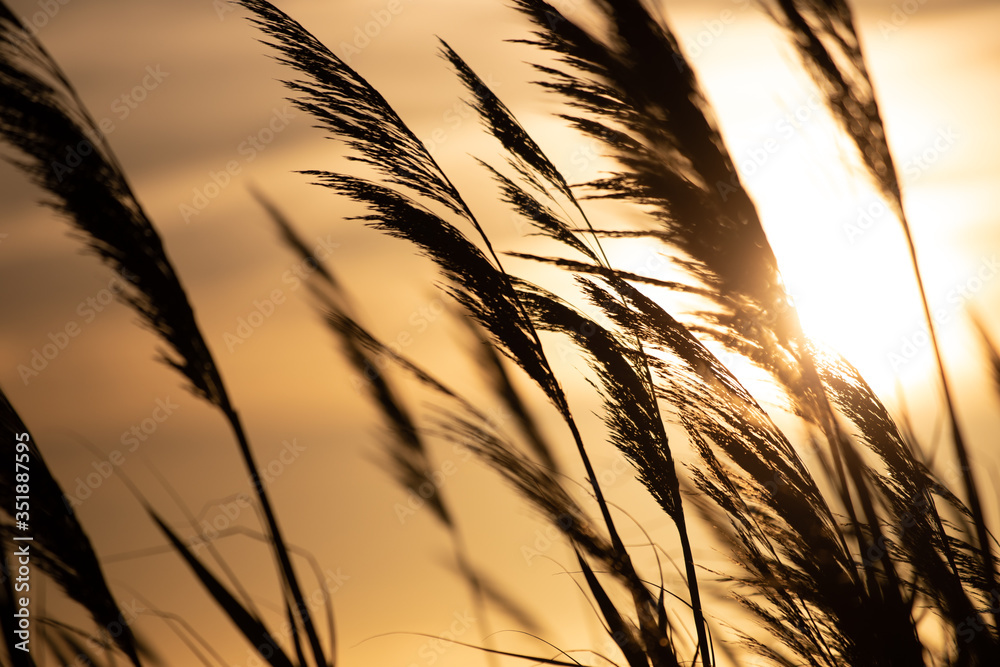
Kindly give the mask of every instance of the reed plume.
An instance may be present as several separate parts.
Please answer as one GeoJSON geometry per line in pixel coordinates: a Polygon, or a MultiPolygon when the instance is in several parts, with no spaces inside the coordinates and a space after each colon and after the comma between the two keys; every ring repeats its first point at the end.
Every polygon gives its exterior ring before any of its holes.
{"type": "MultiPolygon", "coordinates": [[[[30,542],[10,542],[19,546],[27,545],[31,552],[30,560],[36,565],[71,598],[85,608],[99,628],[105,628],[101,641],[109,637],[134,665],[140,665],[141,646],[132,631],[109,588],[98,558],[87,535],[77,519],[72,507],[54,478],[34,438],[4,393],[0,390],[0,437],[7,460],[13,462],[23,462],[23,469],[14,465],[4,466],[0,475],[0,504],[4,511],[4,519],[0,524],[0,532],[5,542],[17,536],[24,536],[24,531],[15,530],[14,515],[8,512],[23,503],[15,502],[22,486],[31,489],[24,506],[29,508],[30,520],[27,524],[28,535],[33,538],[30,542]],[[25,443],[27,457],[15,456],[16,443],[25,443]],[[23,471],[30,484],[21,484],[17,479],[19,470],[23,471]],[[113,634],[105,630],[113,625],[122,628],[121,632],[113,634]]],[[[3,555],[3,599],[5,639],[11,661],[34,664],[30,654],[13,648],[16,637],[7,622],[15,616],[13,580],[5,551],[3,555]]]]}
{"type": "MultiPolygon", "coordinates": [[[[59,67],[4,3],[0,8],[0,135],[25,155],[17,164],[52,198],[46,202],[70,222],[77,237],[99,258],[128,281],[121,297],[172,352],[161,352],[161,360],[178,370],[187,381],[192,392],[220,410],[232,429],[264,518],[283,586],[303,630],[317,665],[329,664],[306,605],[275,514],[238,415],[229,398],[217,366],[199,328],[185,292],[156,231],[133,192],[109,145],[59,67]],[[75,165],[68,164],[70,154],[75,156],[75,165]]],[[[181,551],[193,566],[190,552],[181,551]]]]}

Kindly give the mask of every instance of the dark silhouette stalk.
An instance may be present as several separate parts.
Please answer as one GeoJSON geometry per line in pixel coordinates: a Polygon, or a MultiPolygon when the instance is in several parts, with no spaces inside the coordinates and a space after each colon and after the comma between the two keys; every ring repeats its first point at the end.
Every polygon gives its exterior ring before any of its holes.
{"type": "Polygon", "coordinates": [[[958,416],[923,278],[911,229],[904,210],[898,173],[889,149],[882,119],[851,12],[845,0],[777,0],[777,10],[768,9],[790,32],[806,65],[827,98],[827,103],[844,130],[854,142],[871,176],[895,209],[905,237],[909,259],[917,285],[923,317],[926,322],[955,452],[975,529],[980,561],[980,570],[991,605],[995,631],[1000,631],[1000,596],[988,528],[965,440],[958,416]]]}
{"type": "MultiPolygon", "coordinates": [[[[334,663],[333,653],[329,664],[326,658],[289,556],[289,550],[283,537],[276,517],[249,443],[238,415],[234,409],[227,404],[223,409],[224,413],[232,428],[249,475],[251,484],[260,502],[267,526],[269,536],[273,539],[274,551],[286,584],[283,588],[291,594],[294,605],[295,616],[301,621],[317,667],[334,663]]],[[[335,638],[331,637],[331,652],[335,651],[335,638]]]]}

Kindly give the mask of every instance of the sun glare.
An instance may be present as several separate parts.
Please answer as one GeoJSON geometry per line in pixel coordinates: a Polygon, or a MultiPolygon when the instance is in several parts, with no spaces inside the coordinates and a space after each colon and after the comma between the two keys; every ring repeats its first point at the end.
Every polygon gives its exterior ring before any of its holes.
{"type": "MultiPolygon", "coordinates": [[[[907,245],[900,221],[873,189],[852,195],[842,192],[818,201],[825,188],[813,188],[792,170],[773,176],[784,181],[780,196],[773,196],[768,188],[762,186],[758,206],[778,258],[779,266],[806,333],[813,339],[845,356],[879,393],[893,392],[901,379],[931,366],[931,346],[907,245]],[[802,219],[807,210],[812,219],[802,219]]],[[[968,256],[939,230],[935,233],[934,221],[947,209],[950,215],[971,215],[951,193],[933,187],[913,191],[909,222],[916,238],[917,252],[936,330],[942,337],[958,327],[997,272],[996,262],[985,256],[977,265],[970,264],[968,256]]]]}
{"type": "MultiPolygon", "coordinates": [[[[843,355],[858,367],[869,381],[880,389],[892,388],[893,372],[888,356],[909,328],[919,325],[919,306],[913,286],[912,273],[904,247],[891,247],[899,224],[889,212],[877,224],[889,228],[878,230],[879,239],[869,239],[865,247],[852,243],[849,233],[853,211],[868,211],[863,203],[831,200],[818,207],[815,201],[798,201],[809,196],[804,195],[761,199],[758,205],[775,247],[784,280],[794,302],[804,329],[809,337],[843,355]],[[803,211],[820,210],[827,217],[825,234],[803,233],[803,211]]],[[[810,228],[818,221],[808,221],[810,228]]]]}
{"type": "MultiPolygon", "coordinates": [[[[753,197],[786,284],[808,336],[848,358],[882,396],[895,392],[901,378],[931,370],[930,344],[905,237],[896,214],[871,184],[856,156],[856,150],[823,107],[820,96],[800,70],[795,54],[782,50],[779,32],[763,20],[735,21],[726,39],[699,51],[698,65],[741,179],[753,197]],[[759,48],[767,33],[775,34],[772,48],[759,48]]],[[[982,214],[973,197],[948,187],[948,172],[967,154],[961,132],[940,117],[933,123],[918,115],[896,113],[885,119],[905,197],[905,204],[936,326],[943,336],[963,320],[969,308],[989,287],[989,260],[983,257],[978,269],[956,239],[956,226],[973,223],[982,214]]],[[[684,42],[696,42],[703,23],[682,15],[679,21],[684,42]]],[[[917,105],[918,89],[892,84],[894,94],[917,105]]],[[[872,52],[884,44],[875,41],[872,52]]]]}

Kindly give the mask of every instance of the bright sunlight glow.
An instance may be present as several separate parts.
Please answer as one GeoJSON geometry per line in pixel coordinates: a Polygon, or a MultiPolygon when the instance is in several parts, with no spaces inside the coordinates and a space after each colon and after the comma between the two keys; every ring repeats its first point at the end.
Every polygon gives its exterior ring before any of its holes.
{"type": "MultiPolygon", "coordinates": [[[[770,52],[759,48],[761,32],[776,29],[747,16],[727,28],[726,39],[698,49],[697,65],[743,182],[751,193],[806,333],[815,341],[844,355],[882,396],[894,393],[903,380],[933,371],[929,341],[906,242],[899,220],[869,181],[856,156],[856,150],[838,128],[777,31],[770,52]]],[[[968,147],[946,121],[929,125],[927,118],[913,114],[889,115],[886,120],[922,269],[938,332],[945,337],[960,323],[986,283],[976,272],[990,273],[989,257],[973,266],[966,250],[957,245],[954,224],[974,220],[978,212],[969,195],[947,188],[947,171],[960,161],[968,147]]],[[[679,13],[676,17],[683,42],[694,42],[705,24],[679,13]]],[[[875,40],[869,53],[876,56],[881,43],[875,40]]],[[[894,91],[913,97],[912,87],[894,91]]]]}

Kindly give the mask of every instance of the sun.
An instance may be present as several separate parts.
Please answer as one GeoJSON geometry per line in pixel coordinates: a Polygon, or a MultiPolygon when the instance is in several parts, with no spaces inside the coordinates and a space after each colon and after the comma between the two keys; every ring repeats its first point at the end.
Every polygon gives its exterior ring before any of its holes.
{"type": "Polygon", "coordinates": [[[774,250],[786,288],[794,302],[805,333],[816,342],[848,358],[877,390],[890,390],[895,386],[898,367],[892,360],[910,333],[924,326],[918,291],[902,225],[893,209],[865,178],[849,171],[834,172],[820,164],[812,168],[796,158],[801,153],[812,152],[823,143],[831,147],[834,131],[818,121],[810,134],[798,139],[802,145],[791,145],[785,159],[777,158],[770,172],[760,178],[756,197],[759,214],[774,250]]]}
{"type": "MultiPolygon", "coordinates": [[[[780,31],[761,18],[743,14],[726,29],[725,38],[701,47],[697,60],[701,81],[716,112],[741,183],[751,195],[806,334],[816,342],[845,356],[883,397],[935,372],[927,325],[903,227],[893,208],[873,185],[857,155],[857,149],[826,110],[820,93],[800,68],[796,56],[783,47],[780,31]]],[[[886,75],[875,82],[889,104],[885,111],[886,127],[902,187],[904,202],[935,326],[942,341],[956,342],[960,329],[966,328],[969,309],[996,292],[988,258],[979,258],[975,248],[961,247],[961,234],[985,228],[988,205],[985,187],[968,183],[968,172],[956,170],[963,164],[977,164],[969,133],[955,118],[947,99],[926,100],[926,85],[916,86],[886,75]]],[[[903,58],[876,39],[868,44],[880,71],[899,71],[921,53],[918,30],[913,37],[914,52],[903,58]]],[[[700,18],[680,13],[678,20],[682,41],[695,44],[706,26],[700,18]]],[[[928,63],[928,72],[957,86],[961,76],[928,63]]],[[[975,114],[961,118],[974,127],[975,114]]],[[[957,354],[954,344],[946,353],[957,354]]]]}
{"type": "MultiPolygon", "coordinates": [[[[815,188],[809,191],[805,183],[785,189],[783,197],[760,197],[757,205],[775,251],[785,284],[794,302],[805,333],[817,343],[846,357],[881,396],[886,396],[936,372],[931,340],[902,224],[874,190],[861,190],[854,196],[831,197],[817,206],[815,188]],[[806,225],[801,217],[804,209],[814,212],[806,225]]],[[[968,254],[941,233],[936,236],[923,231],[933,228],[933,218],[942,207],[961,210],[953,196],[943,189],[927,188],[914,192],[910,223],[917,237],[917,254],[936,333],[946,350],[956,350],[954,343],[964,330],[971,310],[999,272],[988,256],[977,265],[970,264],[968,254]]],[[[784,179],[796,178],[789,172],[784,179]]]]}

